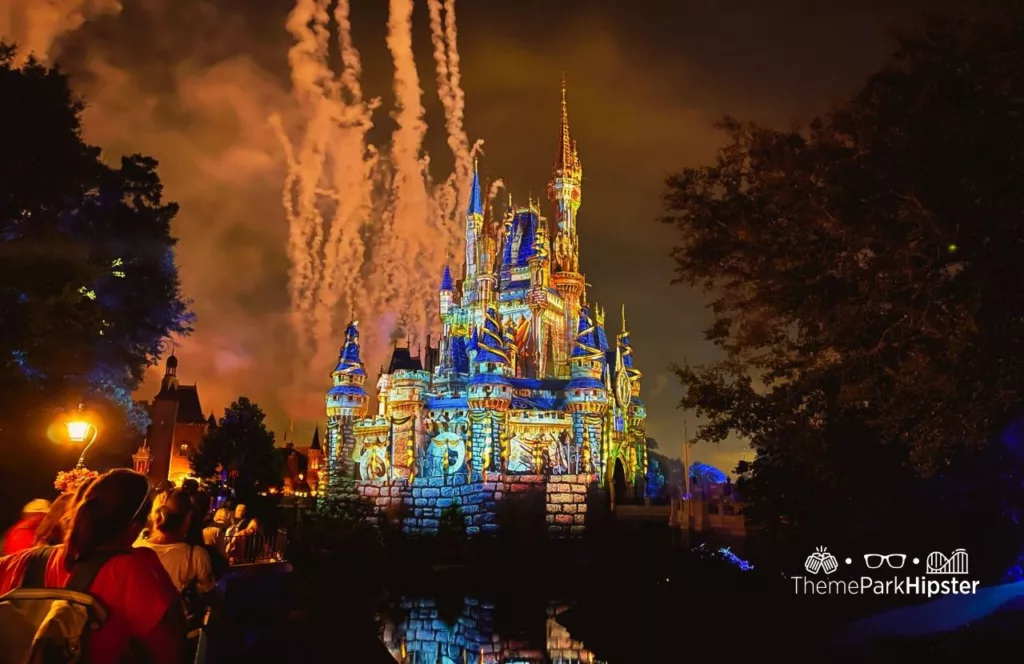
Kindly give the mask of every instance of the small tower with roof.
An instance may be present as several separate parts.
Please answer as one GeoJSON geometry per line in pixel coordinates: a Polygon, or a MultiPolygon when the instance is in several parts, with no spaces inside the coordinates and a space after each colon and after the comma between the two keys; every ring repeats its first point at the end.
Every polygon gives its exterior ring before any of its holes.
{"type": "Polygon", "coordinates": [[[318,491],[324,464],[323,452],[320,439],[319,429],[319,425],[317,422],[310,445],[307,451],[307,464],[306,481],[313,495],[318,491]]]}
{"type": "Polygon", "coordinates": [[[478,264],[479,246],[484,239],[484,211],[482,191],[477,162],[474,159],[474,169],[466,215],[466,239],[465,278],[463,282],[463,305],[476,299],[475,291],[477,276],[482,271],[486,272],[490,266],[478,264]]]}
{"type": "Polygon", "coordinates": [[[473,459],[480,459],[479,465],[473,467],[485,470],[499,468],[506,459],[508,451],[501,443],[506,424],[506,416],[512,400],[512,386],[509,380],[510,366],[505,344],[501,322],[494,306],[489,304],[485,309],[483,326],[474,330],[473,347],[475,351],[471,366],[472,375],[468,382],[468,405],[473,414],[473,459]],[[490,414],[489,418],[484,418],[484,414],[490,414]]]}
{"type": "Polygon", "coordinates": [[[135,454],[132,455],[133,464],[133,468],[135,472],[145,475],[149,473],[152,461],[152,456],[148,446],[148,442],[144,440],[135,454]]]}
{"type": "Polygon", "coordinates": [[[352,459],[355,443],[353,428],[354,421],[365,416],[368,398],[364,388],[366,372],[360,357],[358,322],[354,320],[347,325],[345,341],[335,369],[332,373],[332,386],[326,396],[327,432],[327,458],[328,488],[332,491],[340,490],[345,481],[355,479],[355,465],[352,459]]]}
{"type": "Polygon", "coordinates": [[[600,334],[587,306],[580,309],[575,340],[569,359],[571,378],[565,389],[565,410],[572,415],[575,444],[580,449],[583,462],[581,466],[586,473],[599,470],[602,451],[601,441],[604,434],[603,417],[610,406],[610,396],[602,379],[605,371],[606,358],[600,347],[600,334]]]}
{"type": "Polygon", "coordinates": [[[445,267],[442,274],[439,292],[439,312],[443,323],[446,327],[448,323],[448,317],[451,312],[454,301],[454,286],[450,270],[450,253],[446,259],[445,267]]]}

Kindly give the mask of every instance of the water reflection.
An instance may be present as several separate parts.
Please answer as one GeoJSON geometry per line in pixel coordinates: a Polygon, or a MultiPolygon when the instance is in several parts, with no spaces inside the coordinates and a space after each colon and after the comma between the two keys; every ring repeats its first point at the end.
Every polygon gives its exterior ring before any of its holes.
{"type": "Polygon", "coordinates": [[[444,618],[445,611],[432,599],[402,599],[391,616],[381,615],[384,626],[383,641],[395,660],[404,664],[607,664],[598,659],[579,642],[572,639],[566,629],[555,619],[569,605],[553,602],[548,605],[545,616],[537,615],[537,623],[526,630],[527,634],[544,625],[544,637],[531,638],[522,634],[507,636],[498,633],[495,623],[495,607],[493,603],[466,597],[459,616],[444,618]]]}

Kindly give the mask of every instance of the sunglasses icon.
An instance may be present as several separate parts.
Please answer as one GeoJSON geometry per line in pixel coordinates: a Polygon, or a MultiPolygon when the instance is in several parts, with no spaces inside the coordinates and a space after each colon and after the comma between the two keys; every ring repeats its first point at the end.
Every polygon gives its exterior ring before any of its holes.
{"type": "Polygon", "coordinates": [[[884,564],[893,569],[900,569],[904,566],[907,556],[903,554],[896,553],[892,554],[872,554],[864,554],[865,565],[870,569],[878,569],[884,564]]]}

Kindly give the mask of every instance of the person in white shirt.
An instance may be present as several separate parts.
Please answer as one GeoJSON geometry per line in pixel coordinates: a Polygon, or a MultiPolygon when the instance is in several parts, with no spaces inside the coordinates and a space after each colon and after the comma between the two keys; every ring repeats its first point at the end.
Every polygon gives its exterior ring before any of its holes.
{"type": "Polygon", "coordinates": [[[191,498],[184,490],[174,489],[167,493],[161,501],[155,501],[152,516],[153,528],[146,539],[139,539],[134,546],[150,548],[155,551],[178,591],[184,591],[193,585],[198,595],[207,595],[217,589],[210,557],[204,547],[187,544],[186,540],[192,516],[191,498]]]}

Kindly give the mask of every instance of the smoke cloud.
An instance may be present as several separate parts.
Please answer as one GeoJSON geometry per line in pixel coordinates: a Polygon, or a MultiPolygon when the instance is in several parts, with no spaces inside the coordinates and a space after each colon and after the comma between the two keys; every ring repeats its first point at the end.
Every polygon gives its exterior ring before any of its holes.
{"type": "MultiPolygon", "coordinates": [[[[201,374],[200,395],[207,410],[218,410],[237,397],[239,387],[272,414],[309,424],[323,417],[323,396],[350,316],[361,321],[364,360],[371,371],[386,360],[392,340],[408,339],[414,349],[422,347],[437,322],[437,287],[447,254],[460,255],[474,158],[483,142],[470,143],[464,128],[465,96],[461,88],[454,0],[429,0],[429,26],[438,94],[452,167],[440,177],[424,149],[426,126],[422,85],[413,51],[413,0],[390,0],[386,42],[393,70],[393,106],[365,95],[361,55],[353,39],[349,0],[297,0],[279,27],[281,38],[254,49],[249,26],[218,3],[145,0],[122,5],[108,0],[18,0],[0,12],[0,33],[20,43],[19,55],[60,62],[88,103],[83,120],[86,140],[103,148],[111,162],[138,151],[158,158],[167,197],[182,205],[172,231],[180,240],[177,254],[185,294],[194,299],[196,333],[176,343],[182,380],[201,374]]],[[[138,398],[151,398],[155,381],[149,380],[138,398]]]]}
{"type": "Polygon", "coordinates": [[[53,44],[59,37],[77,30],[87,21],[105,14],[118,14],[123,6],[116,0],[5,0],[0,7],[0,39],[18,44],[17,65],[27,59],[30,55],[43,62],[48,61],[53,44]]]}

